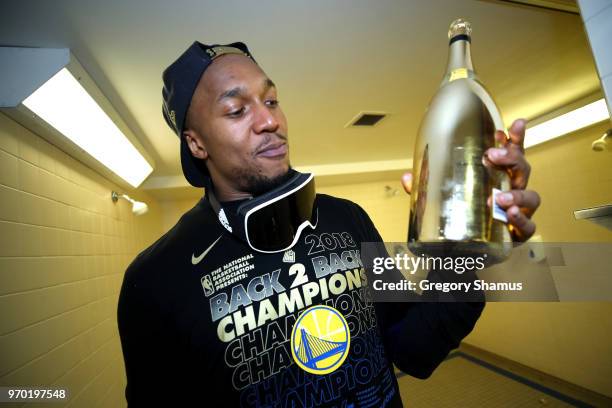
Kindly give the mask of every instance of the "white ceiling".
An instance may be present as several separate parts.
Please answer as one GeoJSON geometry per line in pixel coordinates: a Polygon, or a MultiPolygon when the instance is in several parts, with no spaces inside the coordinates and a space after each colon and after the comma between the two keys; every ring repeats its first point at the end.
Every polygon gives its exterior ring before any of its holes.
{"type": "Polygon", "coordinates": [[[298,166],[347,164],[340,174],[358,163],[371,161],[399,163],[411,160],[414,139],[421,117],[444,72],[447,53],[447,27],[457,17],[467,18],[473,25],[472,51],[476,70],[495,98],[507,124],[516,117],[531,118],[599,89],[599,82],[580,16],[574,14],[516,5],[474,0],[396,0],[220,1],[186,0],[180,1],[138,0],[108,1],[57,0],[53,1],[4,1],[0,10],[0,44],[5,45],[47,47],[69,47],[129,125],[157,164],[149,186],[162,186],[169,180],[181,180],[177,138],[166,126],[161,114],[161,72],[195,39],[208,43],[246,42],[259,63],[278,86],[281,103],[288,117],[292,164],[298,166]],[[385,111],[390,115],[373,128],[348,129],[343,126],[361,110],[385,111]]]}

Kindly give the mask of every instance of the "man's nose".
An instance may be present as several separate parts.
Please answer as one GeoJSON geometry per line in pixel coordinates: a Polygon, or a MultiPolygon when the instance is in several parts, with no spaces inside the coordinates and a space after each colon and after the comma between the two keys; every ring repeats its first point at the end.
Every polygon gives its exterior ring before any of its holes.
{"type": "Polygon", "coordinates": [[[254,123],[253,125],[255,133],[272,132],[276,132],[279,126],[279,122],[276,117],[273,111],[268,107],[264,103],[263,105],[258,106],[255,113],[254,123]]]}

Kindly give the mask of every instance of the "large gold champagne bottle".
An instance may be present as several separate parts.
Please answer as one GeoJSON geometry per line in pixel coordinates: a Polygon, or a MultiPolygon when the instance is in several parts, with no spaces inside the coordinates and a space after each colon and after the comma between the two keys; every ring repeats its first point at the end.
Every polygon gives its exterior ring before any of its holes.
{"type": "Polygon", "coordinates": [[[448,65],[441,86],[431,101],[420,127],[414,154],[412,191],[408,238],[408,246],[414,254],[469,256],[486,255],[490,264],[505,259],[511,239],[505,223],[493,217],[492,207],[486,205],[494,189],[508,190],[509,182],[506,173],[483,165],[483,155],[487,149],[496,146],[495,135],[496,130],[503,130],[503,123],[497,106],[476,75],[471,59],[470,47],[472,30],[469,22],[459,19],[452,22],[449,31],[449,50],[448,65]]]}

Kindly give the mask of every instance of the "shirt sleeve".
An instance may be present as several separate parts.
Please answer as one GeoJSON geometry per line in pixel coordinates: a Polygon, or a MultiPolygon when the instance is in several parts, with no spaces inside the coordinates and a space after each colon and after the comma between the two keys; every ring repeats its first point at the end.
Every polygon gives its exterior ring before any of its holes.
{"type": "MultiPolygon", "coordinates": [[[[464,302],[458,301],[446,302],[429,302],[415,301],[394,303],[376,302],[375,307],[386,350],[393,363],[401,370],[408,374],[418,378],[428,378],[437,367],[453,349],[458,347],[462,339],[472,331],[485,305],[484,301],[474,302],[464,302]]],[[[367,214],[360,206],[356,205],[358,214],[357,218],[363,231],[363,242],[383,242],[382,238],[367,214]]],[[[381,244],[382,257],[389,255],[381,244]]]]}

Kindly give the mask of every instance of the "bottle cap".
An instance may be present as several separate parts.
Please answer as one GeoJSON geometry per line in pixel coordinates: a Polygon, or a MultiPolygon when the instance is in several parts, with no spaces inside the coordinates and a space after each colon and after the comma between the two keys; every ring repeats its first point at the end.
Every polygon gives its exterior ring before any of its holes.
{"type": "Polygon", "coordinates": [[[467,21],[461,18],[454,20],[451,24],[448,33],[448,38],[451,39],[459,35],[467,36],[470,37],[472,32],[471,24],[467,21]]]}

